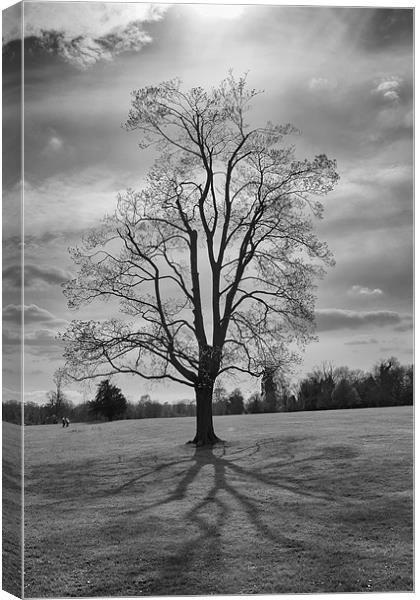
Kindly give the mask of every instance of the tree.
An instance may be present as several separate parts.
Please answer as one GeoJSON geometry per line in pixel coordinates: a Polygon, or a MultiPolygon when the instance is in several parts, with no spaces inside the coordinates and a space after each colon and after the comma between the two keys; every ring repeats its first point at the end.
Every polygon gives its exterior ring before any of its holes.
{"type": "Polygon", "coordinates": [[[2,420],[8,422],[20,425],[22,424],[22,402],[15,400],[9,400],[2,403],[2,420]]]}
{"type": "Polygon", "coordinates": [[[238,414],[244,414],[244,399],[242,394],[239,388],[235,388],[229,395],[227,401],[227,414],[233,415],[238,414]]]}
{"type": "Polygon", "coordinates": [[[338,381],[333,390],[331,395],[332,407],[337,409],[356,408],[361,405],[361,400],[359,395],[357,391],[354,386],[350,383],[348,379],[343,378],[338,381]]]}
{"type": "Polygon", "coordinates": [[[318,394],[316,406],[317,409],[326,409],[333,408],[333,401],[332,396],[335,386],[334,370],[332,364],[324,362],[321,367],[314,370],[313,375],[314,381],[318,386],[318,394]]]}
{"type": "Polygon", "coordinates": [[[111,422],[115,417],[123,414],[127,407],[127,401],[119,388],[111,383],[109,379],[106,379],[98,384],[97,392],[94,400],[89,403],[90,412],[96,414],[101,414],[111,422]]]}
{"type": "Polygon", "coordinates": [[[300,383],[298,394],[298,402],[303,410],[314,410],[334,408],[332,400],[332,394],[335,387],[334,373],[332,365],[324,362],[321,367],[317,367],[303,379],[300,383]]]}
{"type": "Polygon", "coordinates": [[[398,405],[402,403],[404,384],[404,369],[395,357],[390,357],[389,359],[380,361],[379,364],[374,367],[374,377],[376,385],[377,385],[378,405],[383,406],[387,406],[398,405]]]}
{"type": "Polygon", "coordinates": [[[219,380],[215,384],[213,391],[212,406],[212,410],[214,415],[218,415],[218,416],[227,414],[227,404],[228,402],[226,389],[219,380]]]}
{"type": "Polygon", "coordinates": [[[254,392],[248,399],[245,405],[245,409],[247,413],[252,414],[262,413],[263,411],[263,402],[261,396],[258,392],[254,392]]]}
{"type": "Polygon", "coordinates": [[[263,412],[271,413],[276,412],[282,407],[282,401],[284,400],[285,388],[285,382],[279,366],[266,366],[261,379],[261,393],[263,404],[263,412]]]}
{"type": "Polygon", "coordinates": [[[177,79],[133,91],[126,129],[140,133],[140,148],[153,147],[159,154],[148,175],[146,187],[138,192],[130,190],[119,196],[115,213],[105,218],[101,225],[86,235],[81,246],[71,251],[79,276],[64,286],[69,308],[76,309],[97,299],[118,299],[123,318],[103,322],[74,320],[63,336],[67,369],[76,380],[120,373],[136,374],[149,380],[168,379],[194,388],[197,407],[195,445],[217,443],[212,416],[212,396],[216,378],[222,373],[234,370],[260,377],[265,364],[283,360],[291,341],[303,344],[312,338],[314,315],[314,281],[333,260],[328,249],[313,233],[312,217],[321,217],[322,206],[318,198],[332,190],[338,178],[335,162],[324,155],[298,161],[288,137],[299,132],[292,126],[271,124],[251,128],[245,121],[245,113],[258,93],[248,87],[244,77],[237,80],[230,74],[218,87],[207,91],[199,87],[183,92],[177,79]]]}
{"type": "Polygon", "coordinates": [[[414,373],[413,365],[409,365],[404,368],[403,391],[402,402],[400,403],[407,405],[413,405],[414,373]]]}
{"type": "Polygon", "coordinates": [[[71,403],[68,402],[63,391],[63,387],[66,376],[64,368],[60,368],[54,372],[53,379],[56,389],[47,393],[47,409],[50,417],[55,420],[62,416],[71,403]]]}

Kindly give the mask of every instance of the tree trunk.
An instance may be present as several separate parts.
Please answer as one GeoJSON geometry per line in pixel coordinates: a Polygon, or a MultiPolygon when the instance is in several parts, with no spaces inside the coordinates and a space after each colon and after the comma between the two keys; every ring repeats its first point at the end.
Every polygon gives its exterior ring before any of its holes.
{"type": "Polygon", "coordinates": [[[205,384],[197,385],[195,389],[196,393],[196,434],[193,440],[189,442],[198,446],[214,445],[215,443],[223,441],[215,435],[213,424],[212,403],[212,399],[214,382],[208,382],[205,384]]]}

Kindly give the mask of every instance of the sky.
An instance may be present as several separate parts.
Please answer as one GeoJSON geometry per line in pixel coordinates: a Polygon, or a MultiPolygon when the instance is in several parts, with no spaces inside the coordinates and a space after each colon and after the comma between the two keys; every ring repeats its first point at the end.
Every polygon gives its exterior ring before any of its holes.
{"type": "MultiPolygon", "coordinates": [[[[20,391],[18,370],[20,306],[24,306],[24,400],[44,402],[56,369],[63,365],[62,348],[55,336],[73,319],[109,319],[110,305],[96,304],[75,313],[68,310],[60,285],[76,272],[67,249],[78,244],[84,231],[115,207],[116,195],[128,187],[140,189],[153,158],[139,149],[136,133],[127,133],[121,126],[127,116],[132,90],[178,76],[185,87],[217,85],[232,68],[237,76],[247,72],[249,85],[265,92],[256,98],[250,119],[293,124],[303,132],[296,143],[298,158],[324,153],[337,160],[340,183],[325,199],[324,220],[315,226],[319,237],[328,243],[337,264],[318,285],[316,311],[318,341],[308,345],[296,377],[325,362],[368,370],[382,358],[396,356],[404,365],[413,361],[413,58],[412,11],[407,9],[253,5],[201,5],[27,1],[24,5],[24,175],[19,170],[19,135],[13,132],[19,88],[19,16],[15,7],[3,13],[4,148],[3,153],[3,399],[18,398],[20,391]],[[19,190],[23,184],[25,296],[20,297],[19,251],[20,247],[19,190]]],[[[129,376],[116,380],[129,400],[136,402],[145,392],[161,402],[192,398],[192,389],[175,384],[153,385],[129,376]]],[[[67,394],[74,402],[92,398],[92,389],[69,384],[67,394]]],[[[229,380],[228,389],[239,386],[247,396],[259,388],[259,381],[229,380]]]]}

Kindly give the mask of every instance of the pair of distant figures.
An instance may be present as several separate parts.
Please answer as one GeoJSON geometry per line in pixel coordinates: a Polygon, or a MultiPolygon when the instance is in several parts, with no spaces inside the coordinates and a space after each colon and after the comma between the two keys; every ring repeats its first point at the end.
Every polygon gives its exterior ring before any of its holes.
{"type": "Polygon", "coordinates": [[[62,417],[62,427],[68,427],[70,423],[69,419],[66,417],[62,417]]]}

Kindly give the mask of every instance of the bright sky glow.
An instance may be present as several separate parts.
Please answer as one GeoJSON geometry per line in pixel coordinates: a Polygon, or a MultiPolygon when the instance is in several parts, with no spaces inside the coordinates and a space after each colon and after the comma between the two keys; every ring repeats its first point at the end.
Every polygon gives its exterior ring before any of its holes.
{"type": "Polygon", "coordinates": [[[244,7],[240,5],[230,4],[203,4],[201,5],[191,5],[193,12],[203,19],[210,20],[223,20],[225,19],[230,20],[239,18],[244,13],[244,7]]]}

